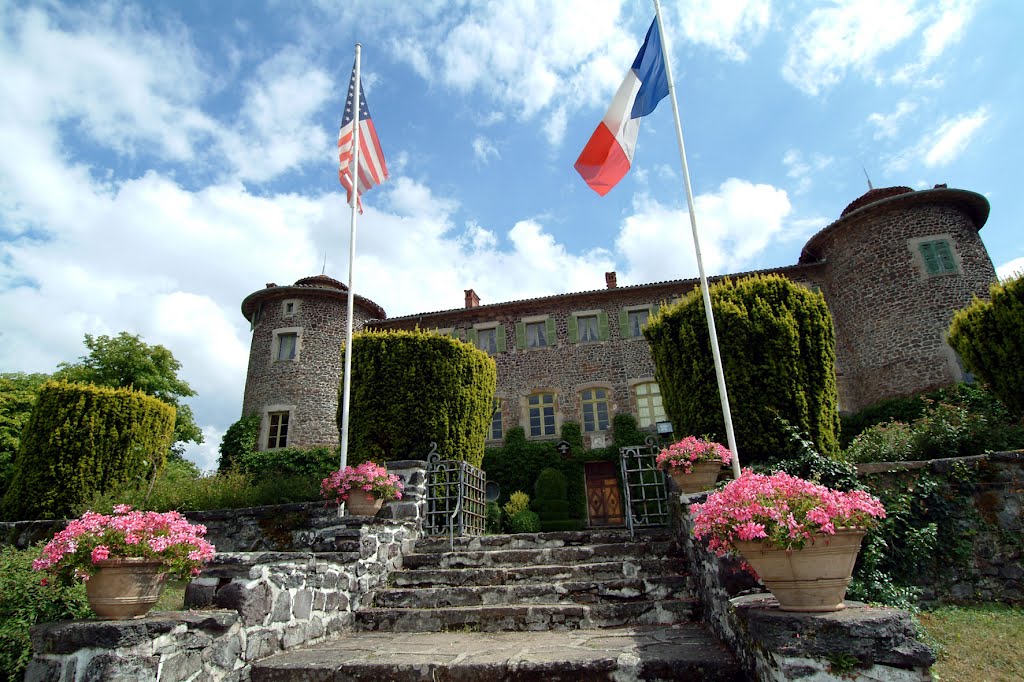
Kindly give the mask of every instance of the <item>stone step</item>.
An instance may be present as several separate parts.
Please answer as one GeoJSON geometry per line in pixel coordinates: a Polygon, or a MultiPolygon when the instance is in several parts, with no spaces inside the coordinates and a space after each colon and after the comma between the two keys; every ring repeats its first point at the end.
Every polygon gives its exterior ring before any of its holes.
{"type": "Polygon", "coordinates": [[[415,552],[404,557],[403,565],[406,569],[429,568],[466,568],[541,565],[587,563],[669,555],[674,545],[667,541],[631,542],[547,548],[496,550],[475,550],[429,553],[415,552]]]}
{"type": "Polygon", "coordinates": [[[634,539],[624,527],[612,529],[593,529],[576,531],[491,535],[468,537],[458,537],[454,539],[454,548],[448,537],[431,537],[418,540],[416,546],[416,552],[429,553],[459,551],[544,548],[652,540],[668,540],[671,534],[665,529],[649,529],[637,530],[634,539]]]}
{"type": "Polygon", "coordinates": [[[657,600],[692,596],[687,576],[660,576],[606,581],[564,581],[534,584],[417,588],[391,588],[379,591],[374,595],[373,605],[380,608],[430,608],[516,604],[586,604],[634,602],[644,600],[657,600]]]}
{"type": "Polygon", "coordinates": [[[688,566],[684,557],[666,557],[623,560],[565,565],[550,565],[492,568],[458,569],[423,569],[394,571],[391,575],[388,583],[394,587],[442,587],[508,585],[512,584],[563,581],[610,580],[650,576],[683,575],[688,572],[688,566]]]}
{"type": "Polygon", "coordinates": [[[685,682],[738,682],[745,679],[735,659],[702,625],[687,625],[550,632],[426,633],[365,632],[346,633],[323,643],[279,654],[252,665],[251,682],[345,682],[357,680],[387,680],[391,682],[534,682],[538,680],[557,682],[643,680],[677,680],[685,682]]]}
{"type": "Polygon", "coordinates": [[[204,566],[201,575],[203,577],[229,578],[246,577],[253,566],[285,562],[294,562],[329,561],[339,563],[347,563],[359,559],[359,545],[357,541],[353,549],[333,552],[284,552],[270,551],[248,552],[218,552],[212,561],[204,566]]]}
{"type": "Polygon", "coordinates": [[[438,608],[364,608],[355,613],[355,629],[371,631],[416,632],[477,631],[483,632],[588,629],[641,625],[670,625],[694,620],[697,602],[693,599],[671,599],[666,600],[614,603],[471,606],[438,608]]]}

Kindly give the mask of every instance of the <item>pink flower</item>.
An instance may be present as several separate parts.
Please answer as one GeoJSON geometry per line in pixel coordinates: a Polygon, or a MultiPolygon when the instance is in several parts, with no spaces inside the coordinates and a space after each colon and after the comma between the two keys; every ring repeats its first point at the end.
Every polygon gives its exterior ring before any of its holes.
{"type": "Polygon", "coordinates": [[[326,500],[340,503],[348,500],[349,495],[352,490],[359,490],[369,493],[375,497],[387,500],[400,499],[404,486],[398,476],[394,474],[388,474],[386,469],[372,462],[365,462],[355,467],[349,466],[342,470],[333,472],[321,482],[321,494],[326,500]]]}
{"type": "Polygon", "coordinates": [[[109,555],[109,548],[104,545],[98,545],[91,551],[91,560],[94,564],[100,561],[108,559],[109,555]]]}
{"type": "Polygon", "coordinates": [[[681,469],[687,473],[691,473],[693,464],[699,462],[720,462],[725,465],[731,462],[732,455],[730,450],[721,444],[702,438],[688,436],[662,450],[656,457],[656,464],[659,469],[666,470],[674,468],[681,469]]]}

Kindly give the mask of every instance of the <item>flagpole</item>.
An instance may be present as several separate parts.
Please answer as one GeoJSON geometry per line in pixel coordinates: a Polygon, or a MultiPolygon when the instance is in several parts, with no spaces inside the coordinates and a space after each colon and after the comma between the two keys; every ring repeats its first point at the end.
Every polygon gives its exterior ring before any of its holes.
{"type": "Polygon", "coordinates": [[[659,0],[654,0],[656,18],[660,35],[666,74],[671,100],[680,155],[692,234],[698,268],[712,351],[729,449],[732,451],[732,469],[734,477],[739,478],[740,468],[723,368],[707,280],[702,260],[691,185],[685,151],[679,112],[671,68],[669,43],[664,29],[659,0]]]}
{"type": "Polygon", "coordinates": [[[340,455],[340,470],[344,470],[347,464],[348,444],[348,432],[350,413],[350,401],[354,297],[353,280],[359,193],[359,180],[360,130],[359,119],[361,111],[360,72],[360,63],[361,45],[356,43],[355,48],[353,117],[353,154],[350,167],[350,175],[352,183],[350,206],[351,211],[350,226],[349,270],[348,286],[345,351],[344,358],[342,412],[340,455]]]}

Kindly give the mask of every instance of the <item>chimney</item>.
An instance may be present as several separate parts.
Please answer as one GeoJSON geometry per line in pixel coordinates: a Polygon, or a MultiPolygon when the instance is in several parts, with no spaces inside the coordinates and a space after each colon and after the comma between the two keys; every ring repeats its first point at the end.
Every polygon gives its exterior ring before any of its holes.
{"type": "Polygon", "coordinates": [[[266,283],[266,288],[273,288],[277,286],[276,283],[271,282],[267,282],[269,283],[266,283]]]}
{"type": "Polygon", "coordinates": [[[464,290],[465,296],[465,308],[474,308],[480,306],[480,299],[473,289],[464,290]]]}
{"type": "Polygon", "coordinates": [[[612,289],[617,287],[617,280],[616,271],[610,272],[605,272],[606,285],[608,289],[612,289]]]}

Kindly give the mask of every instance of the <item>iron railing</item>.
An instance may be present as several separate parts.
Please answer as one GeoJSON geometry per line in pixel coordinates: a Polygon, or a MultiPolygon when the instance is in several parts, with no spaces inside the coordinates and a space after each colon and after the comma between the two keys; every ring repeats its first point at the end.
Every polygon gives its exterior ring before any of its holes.
{"type": "Polygon", "coordinates": [[[431,443],[431,451],[427,459],[428,464],[426,481],[427,491],[427,508],[424,524],[424,533],[428,536],[438,536],[449,535],[451,547],[454,547],[454,537],[483,535],[485,530],[486,510],[486,476],[482,470],[462,461],[442,460],[436,450],[436,443],[431,443]]]}
{"type": "Polygon", "coordinates": [[[656,468],[656,456],[660,450],[655,438],[652,436],[647,438],[644,446],[631,446],[620,448],[620,462],[626,507],[626,523],[631,536],[636,528],[669,526],[670,521],[669,498],[664,473],[656,468]]]}

